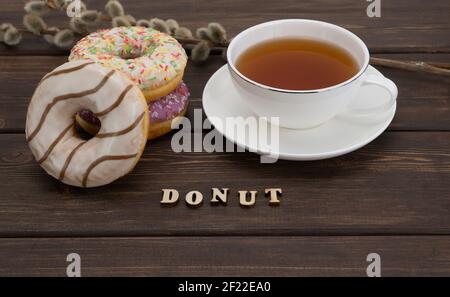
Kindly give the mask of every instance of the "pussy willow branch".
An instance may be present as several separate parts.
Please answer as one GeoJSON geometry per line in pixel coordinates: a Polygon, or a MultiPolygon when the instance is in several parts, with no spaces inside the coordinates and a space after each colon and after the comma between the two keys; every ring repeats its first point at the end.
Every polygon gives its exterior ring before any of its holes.
{"type": "MultiPolygon", "coordinates": [[[[403,61],[381,58],[370,57],[370,63],[371,65],[387,67],[404,70],[422,72],[450,77],[450,63],[429,63],[418,61],[403,61]]],[[[203,40],[196,38],[178,38],[174,37],[185,47],[191,47],[196,45],[203,40]]],[[[227,48],[229,45],[229,41],[225,41],[218,43],[214,43],[209,41],[209,46],[214,49],[218,49],[222,50],[227,48]]],[[[103,22],[111,22],[111,18],[107,15],[101,12],[100,19],[103,22]]],[[[53,0],[49,0],[47,4],[49,8],[55,10],[59,8],[53,3],[53,0]]],[[[55,34],[56,32],[51,30],[45,29],[41,34],[55,34]]],[[[24,33],[31,33],[26,30],[22,29],[18,29],[24,33]]],[[[83,34],[76,34],[80,36],[83,36],[83,34]]]]}
{"type": "Polygon", "coordinates": [[[370,65],[389,67],[403,70],[424,72],[437,75],[441,75],[450,77],[450,64],[446,63],[427,63],[419,61],[403,61],[388,59],[370,57],[370,65]]]}
{"type": "MultiPolygon", "coordinates": [[[[187,38],[178,38],[174,37],[183,45],[194,45],[202,41],[201,39],[193,38],[185,39],[187,38]]],[[[229,45],[229,41],[223,41],[225,42],[217,43],[210,43],[211,47],[222,48],[227,48],[229,45]]]]}
{"type": "MultiPolygon", "coordinates": [[[[58,32],[57,30],[47,29],[43,29],[42,32],[39,33],[42,35],[52,35],[57,33],[58,32]]],[[[17,28],[20,33],[25,34],[34,35],[33,33],[24,28],[17,28]]],[[[74,32],[74,34],[78,35],[80,34],[78,34],[74,32]]]]}

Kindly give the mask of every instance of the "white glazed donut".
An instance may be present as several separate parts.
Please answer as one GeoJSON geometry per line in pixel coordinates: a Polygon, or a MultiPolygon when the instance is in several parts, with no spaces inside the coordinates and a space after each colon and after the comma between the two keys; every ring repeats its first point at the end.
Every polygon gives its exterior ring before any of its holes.
{"type": "Polygon", "coordinates": [[[86,60],[80,60],[63,64],[45,76],[38,85],[28,108],[26,124],[26,135],[29,146],[35,158],[47,173],[67,184],[83,187],[94,187],[108,184],[131,171],[139,159],[144,149],[147,139],[149,116],[146,101],[140,89],[127,78],[115,70],[107,68],[86,60]],[[83,108],[91,110],[101,121],[101,128],[97,135],[89,140],[83,140],[77,134],[74,127],[74,115],[83,108]]]}

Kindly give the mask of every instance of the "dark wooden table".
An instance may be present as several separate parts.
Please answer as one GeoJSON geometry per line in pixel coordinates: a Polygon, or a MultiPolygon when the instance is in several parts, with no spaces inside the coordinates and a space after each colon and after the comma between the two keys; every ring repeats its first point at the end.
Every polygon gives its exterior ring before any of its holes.
{"type": "MultiPolygon", "coordinates": [[[[67,60],[67,53],[48,45],[38,37],[29,37],[17,48],[0,47],[0,275],[66,275],[66,255],[75,252],[81,255],[83,276],[117,275],[138,276],[175,275],[292,276],[366,276],[367,254],[375,252],[381,255],[383,276],[417,276],[450,275],[450,79],[421,73],[379,68],[387,76],[394,80],[399,87],[398,110],[394,120],[386,132],[364,148],[344,156],[323,161],[305,162],[280,161],[274,164],[259,164],[259,156],[249,153],[175,153],[170,150],[170,134],[150,143],[138,165],[132,173],[108,186],[94,189],[80,189],[61,184],[47,175],[33,159],[25,141],[24,128],[27,104],[40,77],[67,60]],[[232,194],[228,206],[211,206],[208,202],[194,211],[182,203],[172,209],[160,206],[161,188],[176,188],[182,195],[191,190],[201,190],[207,199],[212,187],[229,187],[232,194]],[[239,207],[236,190],[260,190],[256,206],[248,209],[239,207]],[[261,192],[267,187],[281,187],[284,191],[280,207],[269,207],[261,192]]],[[[367,43],[374,57],[450,63],[450,4],[448,0],[423,1],[419,0],[382,0],[382,18],[367,18],[365,0],[318,1],[206,0],[149,1],[124,1],[128,12],[139,18],[172,17],[191,28],[203,26],[212,21],[220,21],[232,36],[250,26],[264,21],[285,18],[311,18],[336,23],[358,34],[367,43]]],[[[207,79],[224,63],[220,56],[212,56],[204,66],[189,64],[185,78],[192,91],[192,102],[188,116],[192,116],[194,108],[201,108],[201,94],[207,79]]],[[[0,0],[1,21],[21,24],[23,1],[0,0]]],[[[48,22],[62,26],[64,18],[52,15],[48,22]]],[[[85,1],[95,8],[107,1],[85,1]]]]}

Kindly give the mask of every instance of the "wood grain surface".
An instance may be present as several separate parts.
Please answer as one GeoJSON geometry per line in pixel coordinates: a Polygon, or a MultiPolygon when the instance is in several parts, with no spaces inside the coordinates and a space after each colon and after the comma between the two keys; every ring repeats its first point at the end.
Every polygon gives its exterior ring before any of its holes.
{"type": "Polygon", "coordinates": [[[15,191],[1,198],[0,236],[44,236],[159,235],[191,235],[260,234],[270,235],[295,234],[446,234],[450,233],[450,202],[448,192],[450,185],[450,132],[387,132],[367,146],[351,154],[327,160],[302,163],[283,161],[272,164],[260,164],[258,156],[250,153],[174,153],[170,147],[170,135],[149,144],[140,162],[132,173],[106,187],[87,189],[76,188],[64,185],[45,174],[33,159],[22,134],[0,134],[0,193],[7,193],[13,184],[15,191]],[[199,190],[210,200],[211,187],[230,188],[230,201],[227,206],[210,207],[208,199],[199,209],[189,209],[183,201],[175,208],[160,207],[161,188],[176,188],[184,195],[191,190],[199,190]],[[259,190],[256,206],[250,209],[240,208],[237,198],[237,190],[259,190]],[[262,190],[270,187],[280,187],[284,190],[280,207],[269,207],[262,190]],[[35,193],[46,193],[37,197],[35,193]],[[22,214],[19,221],[16,214],[22,214]]]}
{"type": "MultiPolygon", "coordinates": [[[[149,143],[140,162],[132,173],[108,186],[94,189],[79,189],[61,184],[46,174],[33,159],[23,134],[28,103],[41,77],[67,60],[67,52],[52,47],[36,36],[27,36],[19,47],[0,46],[0,273],[4,276],[65,276],[67,253],[78,252],[82,257],[82,274],[86,276],[112,275],[143,276],[221,275],[246,276],[365,276],[367,253],[376,252],[382,256],[382,276],[450,276],[450,79],[417,72],[378,68],[399,86],[397,114],[387,131],[371,143],[355,152],[333,159],[310,162],[280,161],[274,164],[260,164],[258,155],[247,153],[174,153],[170,148],[170,134],[149,143]],[[192,210],[182,201],[174,208],[161,208],[161,188],[176,188],[182,197],[190,190],[201,190],[206,200],[202,207],[192,210]],[[231,188],[228,206],[212,206],[209,202],[212,187],[231,188]],[[259,190],[255,207],[243,208],[238,205],[237,190],[259,190]],[[262,191],[270,187],[281,187],[283,191],[280,207],[270,207],[262,191]]],[[[374,56],[392,59],[450,63],[450,3],[446,0],[426,2],[420,0],[382,1],[382,17],[374,20],[366,16],[366,0],[274,1],[258,0],[230,1],[192,0],[160,1],[123,1],[126,11],[140,18],[175,18],[183,25],[194,29],[213,21],[220,21],[232,36],[249,26],[265,21],[283,18],[311,18],[336,23],[358,34],[368,45],[374,56]]],[[[202,91],[209,77],[226,62],[216,54],[201,66],[190,62],[184,78],[191,90],[192,98],[187,116],[192,119],[194,109],[202,109],[202,91]]],[[[20,25],[24,1],[0,1],[1,21],[20,25]]],[[[48,24],[64,27],[68,19],[51,13],[48,24]]],[[[85,1],[90,7],[99,8],[107,1],[85,1]]]]}
{"type": "Polygon", "coordinates": [[[450,254],[446,251],[450,243],[450,238],[446,236],[364,236],[350,237],[346,236],[334,237],[289,237],[195,237],[191,237],[111,238],[43,238],[21,239],[0,239],[0,253],[3,257],[3,262],[0,268],[0,275],[66,276],[66,256],[75,251],[80,254],[82,266],[82,276],[234,276],[357,276],[361,277],[366,276],[366,259],[368,252],[376,252],[382,255],[382,265],[381,276],[438,276],[450,274],[450,254]],[[23,255],[18,259],[17,254],[23,255]]]}

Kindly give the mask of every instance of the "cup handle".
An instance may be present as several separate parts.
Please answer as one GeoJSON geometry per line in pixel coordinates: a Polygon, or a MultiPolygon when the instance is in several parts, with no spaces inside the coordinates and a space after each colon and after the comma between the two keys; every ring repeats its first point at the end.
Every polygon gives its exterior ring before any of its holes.
{"type": "Polygon", "coordinates": [[[384,89],[388,91],[390,96],[389,101],[374,107],[367,108],[353,109],[347,109],[346,114],[354,116],[369,116],[374,114],[386,112],[391,109],[394,104],[396,103],[396,99],[398,94],[398,90],[396,85],[389,79],[381,75],[375,74],[367,74],[361,86],[362,87],[370,85],[375,85],[384,89]]]}

